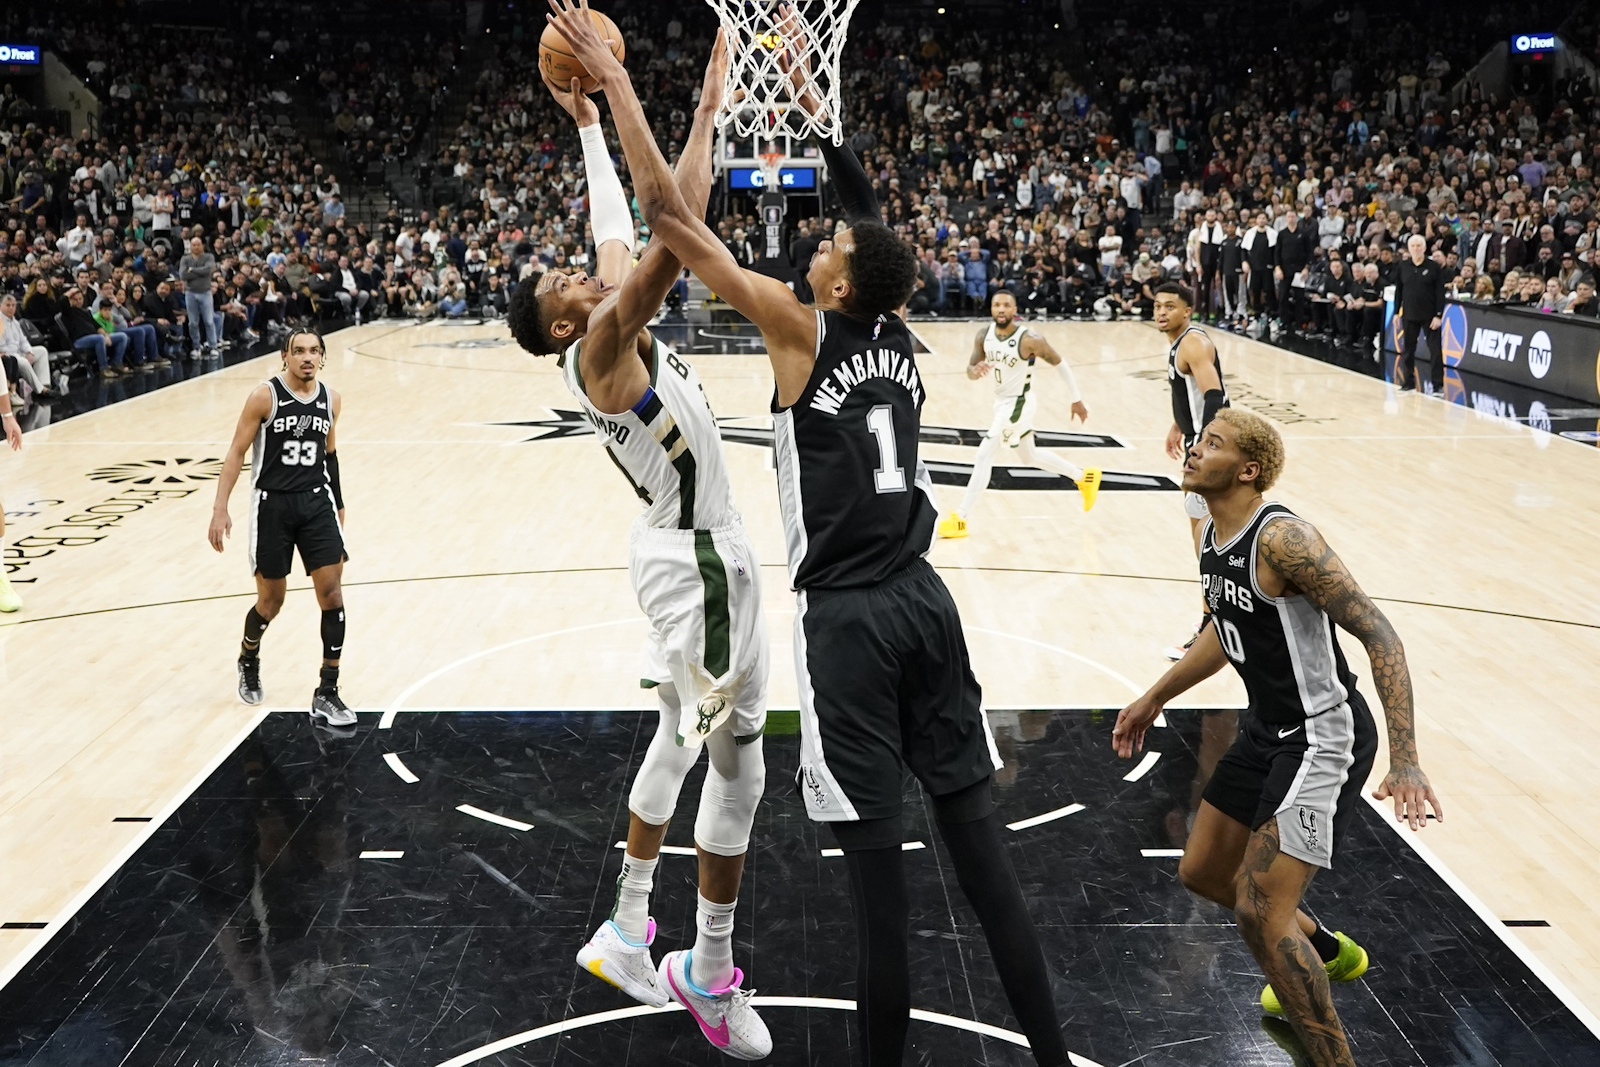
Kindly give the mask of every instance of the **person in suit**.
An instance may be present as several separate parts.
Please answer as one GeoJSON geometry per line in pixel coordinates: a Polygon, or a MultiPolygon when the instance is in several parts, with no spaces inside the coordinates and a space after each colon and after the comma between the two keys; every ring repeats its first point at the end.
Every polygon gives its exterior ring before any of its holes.
{"type": "Polygon", "coordinates": [[[1413,235],[1407,242],[1408,258],[1399,264],[1396,273],[1395,302],[1401,316],[1403,331],[1402,351],[1395,375],[1396,383],[1403,392],[1418,385],[1414,365],[1418,337],[1426,332],[1430,356],[1430,381],[1433,392],[1441,392],[1444,384],[1444,365],[1442,354],[1440,326],[1445,305],[1444,275],[1440,265],[1427,257],[1427,240],[1420,235],[1413,235]]]}

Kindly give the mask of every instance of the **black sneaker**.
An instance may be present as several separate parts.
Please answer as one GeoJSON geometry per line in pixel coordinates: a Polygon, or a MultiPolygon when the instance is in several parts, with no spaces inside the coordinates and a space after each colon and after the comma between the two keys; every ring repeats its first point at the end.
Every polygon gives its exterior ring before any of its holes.
{"type": "Polygon", "coordinates": [[[238,683],[238,694],[244,704],[252,706],[261,704],[263,700],[263,689],[259,673],[260,665],[258,656],[245,656],[241,655],[237,661],[238,683]]]}
{"type": "Polygon", "coordinates": [[[348,727],[356,725],[357,717],[342,701],[336,688],[324,687],[315,690],[310,714],[313,720],[323,719],[329,727],[348,727]]]}

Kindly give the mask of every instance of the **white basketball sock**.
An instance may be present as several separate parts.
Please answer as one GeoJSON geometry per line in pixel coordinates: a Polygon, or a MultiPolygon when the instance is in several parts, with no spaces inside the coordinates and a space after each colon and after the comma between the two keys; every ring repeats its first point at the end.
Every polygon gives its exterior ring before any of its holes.
{"type": "Polygon", "coordinates": [[[709,992],[727,986],[734,976],[734,969],[731,944],[736,903],[714,903],[699,895],[697,910],[697,938],[692,952],[690,980],[702,990],[709,992]]]}
{"type": "Polygon", "coordinates": [[[622,874],[618,880],[617,901],[611,918],[629,941],[642,944],[648,936],[649,901],[658,859],[644,860],[625,854],[622,874]]]}

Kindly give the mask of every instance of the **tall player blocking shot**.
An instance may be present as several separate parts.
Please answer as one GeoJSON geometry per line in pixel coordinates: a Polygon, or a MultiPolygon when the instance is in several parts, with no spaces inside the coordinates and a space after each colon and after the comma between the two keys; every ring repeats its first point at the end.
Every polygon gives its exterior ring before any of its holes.
{"type": "Polygon", "coordinates": [[[792,583],[798,594],[794,649],[801,704],[802,756],[796,780],[812,820],[829,823],[846,859],[858,929],[857,1021],[861,1061],[871,1067],[902,1067],[909,1021],[908,900],[903,864],[902,781],[908,767],[924,785],[963,890],[980,918],[1013,1010],[1040,1065],[1067,1064],[1042,951],[1005,846],[990,787],[994,766],[956,605],[926,559],[937,518],[930,477],[917,455],[924,390],[908,329],[896,313],[914,289],[916,254],[882,222],[870,181],[853,153],[825,141],[821,147],[851,225],[820,244],[807,272],[815,303],[806,306],[781,282],[742,268],[680,191],[654,139],[626,71],[594,31],[586,5],[551,0],[554,23],[607,95],[647,225],[705,283],[761,329],[774,373],[775,456],[792,583]]]}
{"type": "Polygon", "coordinates": [[[247,399],[221,472],[207,539],[219,554],[233,527],[227,504],[248,451],[252,456],[252,482],[249,518],[249,560],[257,587],[257,600],[247,613],[237,666],[239,699],[252,706],[263,702],[259,653],[264,631],[281,610],[296,549],[313,584],[321,613],[322,667],[309,714],[333,727],[352,727],[357,718],[338,695],[338,677],[346,626],[341,580],[347,554],[342,530],[344,507],[335,438],[342,397],[317,378],[327,358],[323,339],[312,330],[296,330],[284,339],[282,373],[256,387],[247,399]]]}
{"type": "Polygon", "coordinates": [[[1200,530],[1200,569],[1210,620],[1180,661],[1117,717],[1112,745],[1124,759],[1142,750],[1145,733],[1169,702],[1231,663],[1246,685],[1250,700],[1234,744],[1218,763],[1206,785],[1178,872],[1186,888],[1233,911],[1240,932],[1270,982],[1259,997],[1265,1011],[1286,1016],[1317,1067],[1346,1067],[1354,1062],[1330,996],[1329,981],[1353,981],[1368,969],[1368,953],[1344,934],[1331,932],[1299,908],[1315,873],[1332,867],[1374,760],[1377,734],[1372,716],[1332,632],[1335,624],[1358,638],[1367,652],[1387,725],[1390,768],[1374,797],[1393,800],[1396,818],[1416,831],[1426,825],[1429,807],[1442,820],[1442,808],[1418,762],[1413,696],[1406,656],[1398,635],[1313,525],[1265,497],[1285,464],[1283,442],[1271,424],[1251,413],[1227,407],[1208,422],[1185,460],[1183,489],[1203,496],[1209,510],[1200,530]]]}
{"type": "MultiPolygon", "coordinates": [[[[694,368],[657,340],[647,327],[681,272],[681,263],[663,241],[655,238],[633,265],[634,218],[608,152],[597,108],[574,77],[566,87],[547,86],[578,125],[589,192],[598,274],[551,272],[515,291],[507,322],[521,347],[536,354],[558,353],[564,382],[583,408],[605,450],[643,506],[630,537],[629,570],[639,604],[651,622],[650,657],[643,676],[658,696],[659,724],[629,793],[629,830],[614,910],[577,954],[578,965],[644,1003],[659,1007],[675,999],[689,1010],[709,1042],[731,1058],[754,1061],[771,1053],[771,1038],[732,959],[734,917],[753,820],[765,783],[764,745],[769,641],[762,614],[759,563],[734,504],[718,425],[694,368]],[[648,908],[660,849],[685,778],[704,748],[709,758],[693,835],[700,859],[696,938],[692,948],[651,957],[656,928],[648,908]]],[[[707,68],[701,101],[673,183],[696,212],[703,212],[710,194],[714,101],[727,70],[727,53],[719,40],[707,68]]]]}
{"type": "Polygon", "coordinates": [[[969,379],[992,378],[995,400],[993,420],[982,441],[961,507],[939,523],[938,534],[946,538],[968,537],[968,521],[982,491],[988,488],[996,450],[1004,446],[1014,452],[1019,462],[1072,479],[1079,490],[1085,512],[1093,507],[1103,474],[1098,468],[1081,468],[1052,453],[1039,450],[1035,442],[1034,423],[1039,394],[1033,389],[1036,364],[1041,361],[1054,368],[1064,385],[1073,418],[1084,421],[1089,417],[1070,367],[1043,336],[1017,320],[1017,303],[1010,291],[999,290],[990,301],[992,322],[978,331],[967,370],[969,379]]]}

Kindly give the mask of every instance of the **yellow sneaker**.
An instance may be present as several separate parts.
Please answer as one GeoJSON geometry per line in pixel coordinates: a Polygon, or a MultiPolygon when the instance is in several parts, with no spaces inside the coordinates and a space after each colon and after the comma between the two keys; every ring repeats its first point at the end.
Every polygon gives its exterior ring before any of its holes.
{"type": "Polygon", "coordinates": [[[1100,488],[1102,477],[1102,469],[1090,467],[1084,470],[1083,476],[1078,485],[1082,501],[1083,511],[1088,512],[1094,505],[1100,488]]]}
{"type": "Polygon", "coordinates": [[[23,606],[22,600],[2,572],[0,575],[0,613],[13,613],[19,611],[23,606]]]}
{"type": "MultiPolygon", "coordinates": [[[[1341,932],[1334,932],[1341,948],[1338,956],[1324,965],[1330,981],[1346,982],[1356,980],[1365,974],[1370,963],[1367,951],[1341,932]]],[[[1269,983],[1263,989],[1260,999],[1263,1010],[1274,1015],[1282,1015],[1282,1006],[1269,983]]]]}
{"type": "Polygon", "coordinates": [[[958,513],[954,512],[938,523],[937,533],[940,538],[964,538],[968,536],[968,525],[965,519],[958,513]]]}

